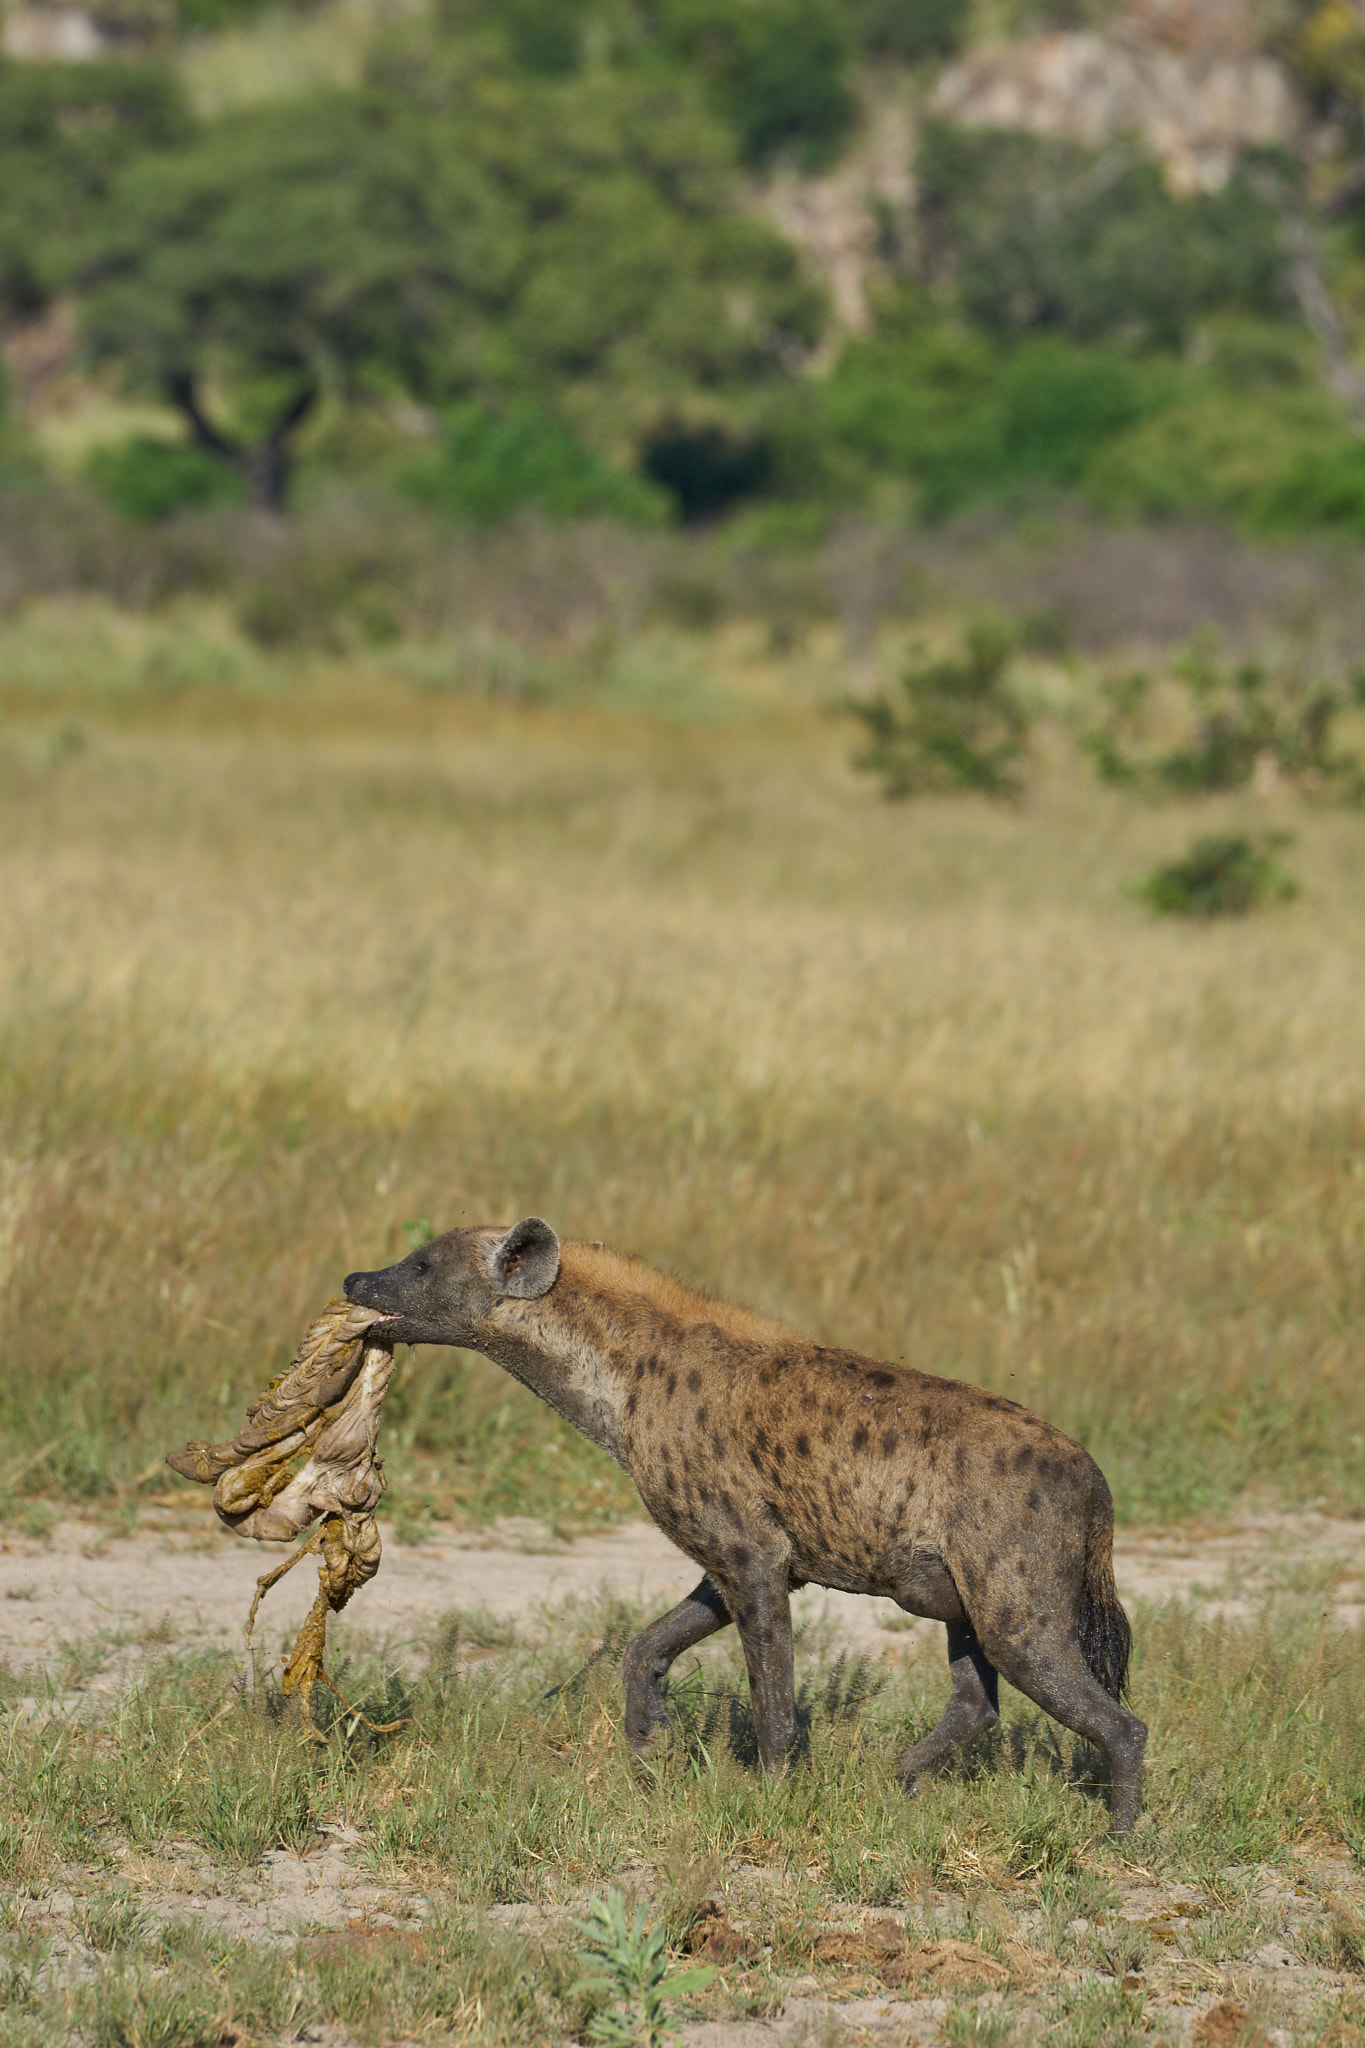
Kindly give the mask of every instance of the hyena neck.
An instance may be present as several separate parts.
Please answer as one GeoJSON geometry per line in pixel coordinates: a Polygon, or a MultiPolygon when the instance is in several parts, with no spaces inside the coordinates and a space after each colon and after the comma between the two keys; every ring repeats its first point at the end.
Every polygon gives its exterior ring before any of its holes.
{"type": "Polygon", "coordinates": [[[625,1360],[609,1348],[601,1318],[588,1312],[567,1316],[555,1295],[538,1300],[504,1300],[495,1311],[492,1327],[479,1349],[528,1388],[627,1470],[622,1429],[627,1388],[625,1360]]]}

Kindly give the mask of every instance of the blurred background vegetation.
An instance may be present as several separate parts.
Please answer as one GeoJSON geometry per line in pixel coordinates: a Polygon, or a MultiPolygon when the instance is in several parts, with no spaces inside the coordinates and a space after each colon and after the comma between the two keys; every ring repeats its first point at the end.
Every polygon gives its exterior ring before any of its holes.
{"type": "Polygon", "coordinates": [[[236,502],[304,515],[330,492],[361,487],[476,526],[532,510],[556,520],[597,513],[646,526],[767,512],[799,538],[848,510],[915,525],[982,504],[1035,508],[1066,499],[1111,519],[1216,517],[1252,533],[1365,532],[1365,371],[1354,367],[1365,302],[1365,23],[1352,0],[1063,0],[1035,7],[955,0],[442,0],[393,7],[362,0],[10,0],[0,72],[0,329],[11,374],[3,474],[26,487],[62,471],[133,521],[236,502]],[[85,61],[59,60],[77,23],[85,61]]]}
{"type": "MultiPolygon", "coordinates": [[[[0,1376],[0,1509],[33,1494],[125,1507],[157,1491],[166,1446],[231,1423],[340,1274],[402,1252],[414,1227],[538,1210],[843,1341],[1018,1393],[1096,1448],[1126,1516],[1220,1512],[1251,1488],[1365,1509],[1365,1399],[1356,1352],[1365,1135],[1358,1079],[1365,918],[1365,16],[1348,0],[456,0],[9,0],[0,76],[0,1292],[26,1368],[0,1376]]],[[[565,1526],[630,1510],[621,1476],[476,1360],[412,1365],[392,1399],[391,1466],[400,1516],[537,1509],[565,1526]]]]}

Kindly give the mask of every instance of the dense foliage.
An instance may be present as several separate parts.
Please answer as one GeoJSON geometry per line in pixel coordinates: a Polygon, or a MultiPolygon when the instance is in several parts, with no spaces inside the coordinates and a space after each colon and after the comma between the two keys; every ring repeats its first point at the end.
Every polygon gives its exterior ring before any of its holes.
{"type": "Polygon", "coordinates": [[[1288,161],[1247,161],[1220,190],[1177,197],[1134,143],[1099,150],[1008,132],[919,124],[913,204],[878,216],[868,331],[841,336],[814,266],[767,218],[762,184],[773,170],[821,171],[858,142],[865,95],[953,53],[965,32],[964,0],[448,0],[375,30],[358,81],[195,116],[177,80],[173,25],[202,34],[253,19],[253,0],[167,0],[160,55],[76,65],[0,63],[0,331],[72,304],[86,358],[114,390],[171,406],[181,425],[96,456],[84,473],[112,503],[143,519],[237,495],[283,509],[298,462],[368,474],[453,518],[487,524],[532,506],[552,517],[711,520],[749,499],[787,500],[819,518],[849,504],[931,521],[978,502],[1076,498],[1114,517],[1216,516],[1255,530],[1365,529],[1365,444],[1323,363],[1321,320],[1305,322],[1302,246],[1317,250],[1318,290],[1351,346],[1352,282],[1365,242],[1365,30],[1338,0],[1295,0],[1271,38],[1320,126],[1312,177],[1288,161]]]}

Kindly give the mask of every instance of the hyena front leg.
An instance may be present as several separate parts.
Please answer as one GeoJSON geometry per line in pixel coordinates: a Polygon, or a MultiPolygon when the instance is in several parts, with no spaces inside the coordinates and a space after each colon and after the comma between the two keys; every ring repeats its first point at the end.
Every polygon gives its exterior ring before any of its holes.
{"type": "Polygon", "coordinates": [[[777,1566],[756,1568],[743,1582],[725,1586],[726,1604],[740,1636],[746,1662],[759,1756],[766,1772],[780,1772],[797,1740],[793,1637],[789,1593],[789,1566],[785,1559],[777,1566]]]}
{"type": "Polygon", "coordinates": [[[623,1662],[625,1705],[624,1725],[627,1738],[636,1753],[647,1751],[660,1730],[668,1728],[669,1718],[659,1683],[679,1654],[728,1625],[731,1617],[723,1597],[709,1575],[683,1601],[647,1627],[628,1647],[623,1662]]]}

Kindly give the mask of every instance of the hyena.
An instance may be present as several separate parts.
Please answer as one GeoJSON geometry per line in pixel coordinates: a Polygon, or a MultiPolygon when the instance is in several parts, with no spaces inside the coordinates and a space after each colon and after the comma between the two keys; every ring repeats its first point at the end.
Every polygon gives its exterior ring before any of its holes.
{"type": "Polygon", "coordinates": [[[1122,1705],[1131,1634],[1112,1576],[1113,1500],[1101,1471],[1082,1448],[1025,1408],[961,1382],[808,1342],[776,1321],[711,1299],[672,1277],[594,1243],[560,1240],[546,1222],[532,1216],[510,1227],[461,1228],[430,1241],[390,1268],[346,1278],[347,1299],[384,1313],[393,1341],[453,1345],[482,1353],[520,1380],[628,1471],[652,1519],[705,1573],[696,1589],[631,1643],[624,1660],[625,1731],[641,1752],[668,1723],[661,1682],[677,1655],[734,1622],[747,1665],[759,1754],[766,1769],[777,1770],[797,1739],[789,1592],[808,1584],[893,1598],[906,1612],[946,1623],[952,1694],[942,1720],[897,1762],[907,1791],[998,1717],[998,1673],[1106,1756],[1113,1829],[1126,1833],[1139,1815],[1146,1726],[1122,1705]]]}

